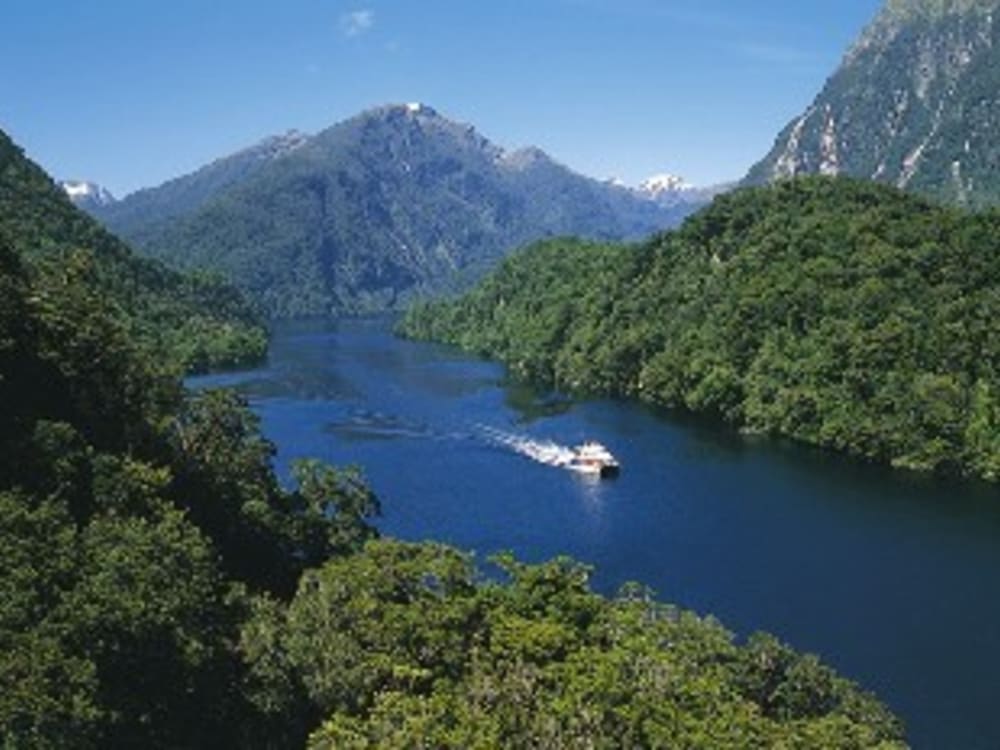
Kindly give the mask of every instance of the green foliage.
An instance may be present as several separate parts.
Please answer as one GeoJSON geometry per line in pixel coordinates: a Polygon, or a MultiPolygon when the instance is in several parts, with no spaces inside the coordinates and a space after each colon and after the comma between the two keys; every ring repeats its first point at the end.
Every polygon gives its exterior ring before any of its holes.
{"type": "Polygon", "coordinates": [[[1000,319],[1000,215],[938,208],[889,188],[843,180],[806,178],[724,196],[679,229],[637,247],[596,245],[570,240],[546,242],[513,257],[481,285],[459,300],[416,306],[400,327],[406,335],[445,341],[504,360],[517,375],[574,390],[637,397],[667,406],[712,414],[744,429],[782,435],[904,467],[962,473],[996,480],[1000,451],[997,395],[1000,390],[1000,341],[995,320],[1000,319]]]}
{"type": "Polygon", "coordinates": [[[0,244],[0,455],[0,679],[0,746],[16,748],[265,746],[271,734],[267,712],[256,705],[238,644],[240,628],[252,609],[250,591],[292,592],[303,569],[356,549],[375,534],[364,520],[379,509],[377,501],[354,470],[335,471],[311,462],[302,468],[300,488],[280,488],[269,465],[272,453],[245,404],[230,394],[210,393],[184,398],[175,363],[161,364],[105,286],[100,258],[84,252],[29,261],[0,244]]]}
{"type": "Polygon", "coordinates": [[[41,750],[61,750],[65,748],[99,748],[101,710],[98,706],[96,669],[93,662],[67,651],[56,636],[43,634],[33,630],[11,635],[3,639],[0,651],[0,736],[5,748],[37,748],[41,750]]]}
{"type": "Polygon", "coordinates": [[[564,558],[533,567],[504,556],[497,561],[506,572],[505,581],[482,581],[468,558],[443,546],[371,542],[361,554],[330,563],[304,576],[298,592],[285,614],[273,603],[263,606],[244,629],[244,644],[254,672],[286,696],[302,689],[325,722],[309,737],[311,749],[407,747],[419,748],[816,747],[846,748],[903,747],[900,725],[881,705],[811,657],[798,655],[770,637],[758,636],[742,647],[718,623],[654,603],[642,589],[628,586],[617,599],[607,600],[589,591],[586,568],[564,558]]]}
{"type": "Polygon", "coordinates": [[[392,690],[427,688],[439,679],[457,676],[470,645],[477,614],[472,597],[470,561],[452,550],[436,546],[417,547],[388,542],[371,546],[366,554],[331,562],[321,569],[307,573],[300,582],[299,593],[288,610],[287,648],[312,701],[324,712],[336,711],[359,712],[370,708],[379,693],[392,690]]]}
{"type": "Polygon", "coordinates": [[[50,615],[65,627],[64,642],[96,666],[98,682],[97,698],[104,714],[100,732],[108,745],[167,747],[204,745],[228,732],[223,722],[230,699],[227,694],[238,665],[226,651],[226,640],[236,626],[236,613],[226,600],[226,589],[207,541],[177,511],[165,510],[159,518],[97,516],[79,534],[79,563],[76,585],[64,593],[61,605],[50,615]]]}
{"type": "Polygon", "coordinates": [[[314,461],[303,462],[294,467],[298,488],[289,492],[279,487],[270,465],[275,448],[260,435],[258,421],[241,397],[231,391],[213,390],[190,395],[173,426],[174,473],[172,490],[195,523],[214,539],[222,554],[222,563],[232,575],[277,593],[291,594],[303,569],[320,564],[332,556],[354,551],[374,533],[365,520],[379,513],[379,503],[356,469],[335,469],[314,461]]]}
{"type": "MultiPolygon", "coordinates": [[[[136,257],[124,244],[75,207],[43,171],[25,157],[19,148],[0,130],[0,242],[31,264],[41,264],[43,275],[54,283],[53,293],[61,290],[61,271],[70,276],[86,273],[93,281],[87,292],[102,297],[104,305],[117,310],[113,324],[128,332],[135,345],[190,372],[259,362],[266,354],[267,336],[254,312],[231,286],[212,276],[183,276],[153,261],[136,257]]],[[[55,300],[55,308],[62,309],[69,324],[75,311],[55,300]]]]}

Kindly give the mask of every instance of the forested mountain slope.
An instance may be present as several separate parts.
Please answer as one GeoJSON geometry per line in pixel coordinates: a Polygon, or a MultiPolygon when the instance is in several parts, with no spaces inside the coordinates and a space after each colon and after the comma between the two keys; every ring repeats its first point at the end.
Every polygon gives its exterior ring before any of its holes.
{"type": "Polygon", "coordinates": [[[458,300],[421,305],[409,313],[401,328],[408,335],[451,342],[506,361],[517,374],[571,389],[638,397],[663,405],[713,414],[743,429],[783,435],[901,466],[1000,479],[1000,214],[941,208],[883,185],[814,176],[724,195],[678,229],[638,246],[596,245],[571,240],[542,243],[512,257],[476,289],[458,300]]]}
{"type": "Polygon", "coordinates": [[[303,569],[359,547],[373,532],[362,520],[378,506],[356,477],[312,464],[301,468],[301,490],[281,490],[269,466],[272,448],[259,436],[254,419],[232,394],[210,393],[184,398],[169,351],[155,352],[156,339],[137,340],[92,264],[28,266],[22,257],[0,243],[0,591],[0,745],[17,748],[272,746],[253,734],[267,723],[240,688],[246,673],[237,645],[252,604],[251,593],[290,596],[303,569]]]}
{"type": "Polygon", "coordinates": [[[214,161],[189,174],[170,180],[156,187],[139,190],[118,201],[107,201],[97,204],[91,201],[87,205],[87,210],[121,236],[144,236],[158,232],[161,225],[174,219],[192,214],[221,192],[248,180],[261,169],[305,144],[310,137],[294,130],[284,134],[270,137],[250,147],[214,161]]]}
{"type": "Polygon", "coordinates": [[[91,279],[94,293],[104,297],[137,339],[184,369],[195,370],[257,362],[266,355],[266,336],[258,317],[232,286],[209,274],[183,275],[151,260],[140,258],[85,213],[73,206],[65,194],[39,167],[30,161],[7,135],[0,131],[0,244],[19,255],[28,265],[47,268],[46,275],[85,276],[91,279]]]}

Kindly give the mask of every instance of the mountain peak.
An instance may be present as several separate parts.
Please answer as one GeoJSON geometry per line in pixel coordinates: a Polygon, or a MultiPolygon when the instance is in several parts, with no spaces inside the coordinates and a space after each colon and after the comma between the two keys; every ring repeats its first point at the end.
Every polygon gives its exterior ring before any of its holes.
{"type": "Polygon", "coordinates": [[[661,173],[652,176],[641,182],[639,186],[639,192],[646,193],[655,198],[664,193],[671,193],[689,191],[696,188],[679,176],[668,173],[661,173]]]}
{"type": "Polygon", "coordinates": [[[1000,0],[888,0],[882,13],[882,17],[897,18],[924,18],[933,19],[956,14],[964,14],[977,11],[986,11],[996,9],[1000,4],[1000,0]]]}
{"type": "Polygon", "coordinates": [[[639,238],[673,225],[690,210],[654,202],[629,190],[611,189],[571,170],[535,147],[509,151],[481,136],[472,125],[447,119],[422,102],[375,107],[319,132],[290,157],[268,160],[248,158],[249,154],[225,157],[189,175],[135,195],[102,216],[106,224],[149,254],[183,265],[208,268],[228,274],[275,317],[383,310],[400,305],[415,295],[454,289],[481,275],[513,248],[547,237],[573,234],[602,240],[639,238]]]}
{"type": "Polygon", "coordinates": [[[363,118],[378,117],[398,117],[413,118],[423,120],[444,119],[436,109],[429,105],[418,101],[413,101],[402,103],[390,103],[374,107],[361,113],[359,117],[363,118]]]}
{"type": "Polygon", "coordinates": [[[437,114],[436,110],[420,102],[409,102],[403,105],[406,111],[411,114],[422,114],[426,116],[433,116],[437,114]]]}
{"type": "Polygon", "coordinates": [[[73,203],[79,206],[89,207],[110,205],[116,202],[116,198],[107,190],[94,182],[78,180],[66,180],[58,183],[63,190],[73,203]]]}
{"type": "Polygon", "coordinates": [[[1000,204],[1000,181],[996,168],[996,135],[1000,122],[1000,111],[996,106],[996,75],[1000,56],[1000,0],[887,0],[877,18],[864,31],[811,105],[781,132],[769,154],[752,168],[744,182],[756,184],[803,174],[843,175],[880,181],[950,202],[976,208],[1000,204]]]}

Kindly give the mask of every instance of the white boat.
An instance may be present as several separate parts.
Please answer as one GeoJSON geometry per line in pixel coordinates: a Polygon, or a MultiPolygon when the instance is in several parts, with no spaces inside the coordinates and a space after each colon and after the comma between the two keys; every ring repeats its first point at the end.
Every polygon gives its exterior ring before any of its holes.
{"type": "Polygon", "coordinates": [[[599,443],[592,441],[588,441],[572,449],[574,454],[566,466],[572,470],[605,478],[617,477],[620,472],[620,464],[607,448],[599,443]]]}

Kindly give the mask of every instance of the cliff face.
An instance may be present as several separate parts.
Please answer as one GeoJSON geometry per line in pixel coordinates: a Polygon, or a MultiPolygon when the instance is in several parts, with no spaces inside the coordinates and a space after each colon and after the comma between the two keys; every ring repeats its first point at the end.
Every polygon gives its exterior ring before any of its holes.
{"type": "Polygon", "coordinates": [[[799,174],[845,175],[882,181],[950,202],[977,208],[1000,203],[1000,0],[890,0],[850,50],[811,106],[783,130],[769,154],[750,170],[745,182],[759,184],[799,174]]]}

